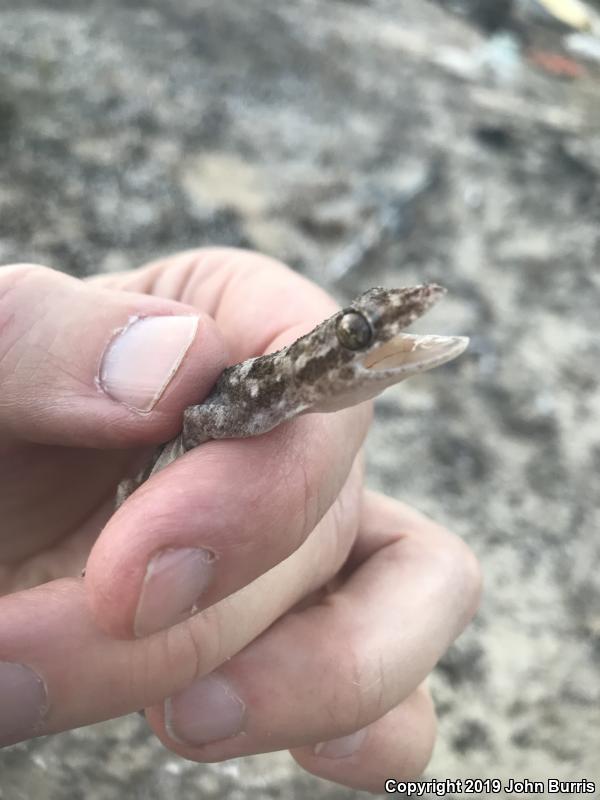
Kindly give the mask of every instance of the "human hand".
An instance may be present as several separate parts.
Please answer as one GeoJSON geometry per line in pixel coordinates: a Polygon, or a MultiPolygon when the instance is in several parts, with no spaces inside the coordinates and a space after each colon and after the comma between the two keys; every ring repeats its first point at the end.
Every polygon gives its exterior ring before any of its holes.
{"type": "Polygon", "coordinates": [[[150,446],[176,434],[184,407],[205,397],[224,365],[288,344],[332,312],[332,301],[309,282],[265,258],[238,251],[210,250],[186,253],[135,272],[80,281],[42,268],[10,267],[0,270],[0,453],[2,457],[0,589],[0,745],[146,708],[148,721],[169,748],[201,762],[287,747],[309,771],[352,786],[381,790],[385,776],[414,776],[425,766],[434,738],[434,715],[422,680],[471,616],[477,602],[479,579],[475,561],[461,541],[395,501],[363,491],[359,451],[371,414],[365,405],[333,414],[301,417],[257,439],[207,442],[148,481],[111,518],[115,485],[150,446]],[[77,575],[88,557],[85,584],[77,575]],[[204,612],[189,617],[192,605],[204,612]]]}

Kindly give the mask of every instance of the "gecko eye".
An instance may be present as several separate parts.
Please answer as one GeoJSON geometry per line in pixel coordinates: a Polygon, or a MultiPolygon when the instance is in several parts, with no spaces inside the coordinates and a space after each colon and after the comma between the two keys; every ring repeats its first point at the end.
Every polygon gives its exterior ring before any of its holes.
{"type": "Polygon", "coordinates": [[[371,344],[373,337],[373,331],[369,322],[363,315],[355,311],[345,311],[338,321],[336,331],[339,342],[346,348],[350,350],[361,350],[366,348],[371,344]]]}

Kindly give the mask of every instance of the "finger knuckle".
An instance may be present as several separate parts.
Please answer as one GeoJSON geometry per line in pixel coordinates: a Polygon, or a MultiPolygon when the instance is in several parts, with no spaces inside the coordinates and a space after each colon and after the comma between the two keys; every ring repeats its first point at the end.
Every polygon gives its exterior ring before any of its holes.
{"type": "Polygon", "coordinates": [[[62,273],[45,266],[33,263],[19,263],[6,266],[0,268],[0,308],[4,317],[8,311],[27,309],[28,305],[23,303],[23,293],[28,292],[27,297],[32,296],[34,301],[37,299],[37,294],[42,295],[49,285],[72,279],[62,273]]]}
{"type": "Polygon", "coordinates": [[[16,284],[26,277],[39,276],[45,276],[54,272],[46,266],[34,263],[22,262],[3,266],[0,270],[0,284],[5,287],[16,284]]]}
{"type": "Polygon", "coordinates": [[[32,320],[39,319],[48,305],[49,287],[64,280],[72,279],[47,267],[31,263],[19,263],[0,268],[0,337],[3,337],[3,349],[9,349],[15,337],[20,337],[25,326],[30,327],[32,320]],[[35,308],[35,316],[32,315],[35,308]]]}

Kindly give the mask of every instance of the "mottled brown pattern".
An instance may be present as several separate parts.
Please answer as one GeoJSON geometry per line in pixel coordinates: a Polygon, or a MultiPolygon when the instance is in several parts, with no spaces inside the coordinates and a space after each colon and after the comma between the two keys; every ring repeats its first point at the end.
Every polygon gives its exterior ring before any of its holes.
{"type": "Polygon", "coordinates": [[[365,357],[396,336],[443,295],[444,289],[434,284],[399,289],[372,288],[356,298],[347,309],[338,312],[284,349],[227,368],[203,403],[186,409],[182,434],[159,448],[148,466],[138,475],[137,480],[122,482],[117,502],[121,502],[143,481],[186,451],[210,439],[246,437],[264,433],[299,414],[314,411],[334,411],[374,397],[387,387],[405,378],[410,373],[397,369],[373,370],[363,366],[365,357]],[[337,334],[338,320],[349,310],[360,313],[368,322],[373,332],[372,342],[361,350],[352,350],[344,346],[337,334]]]}
{"type": "Polygon", "coordinates": [[[276,371],[276,361],[274,357],[279,354],[274,353],[255,359],[246,376],[242,378],[237,368],[239,365],[228,368],[224,372],[211,393],[204,402],[205,405],[217,404],[222,406],[225,398],[227,405],[234,405],[241,404],[249,407],[254,411],[260,408],[266,408],[283,397],[286,389],[285,375],[276,371]],[[259,391],[256,395],[252,395],[252,387],[257,387],[259,391]]]}

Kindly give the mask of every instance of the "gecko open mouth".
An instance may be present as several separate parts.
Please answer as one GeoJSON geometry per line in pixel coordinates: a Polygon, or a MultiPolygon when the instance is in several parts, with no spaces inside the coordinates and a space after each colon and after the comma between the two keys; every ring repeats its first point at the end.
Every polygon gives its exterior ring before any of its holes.
{"type": "Polygon", "coordinates": [[[457,336],[422,335],[400,333],[381,345],[374,348],[366,354],[362,362],[364,367],[373,371],[381,371],[396,370],[410,373],[427,370],[440,365],[455,358],[465,350],[469,342],[469,337],[457,336]]]}

